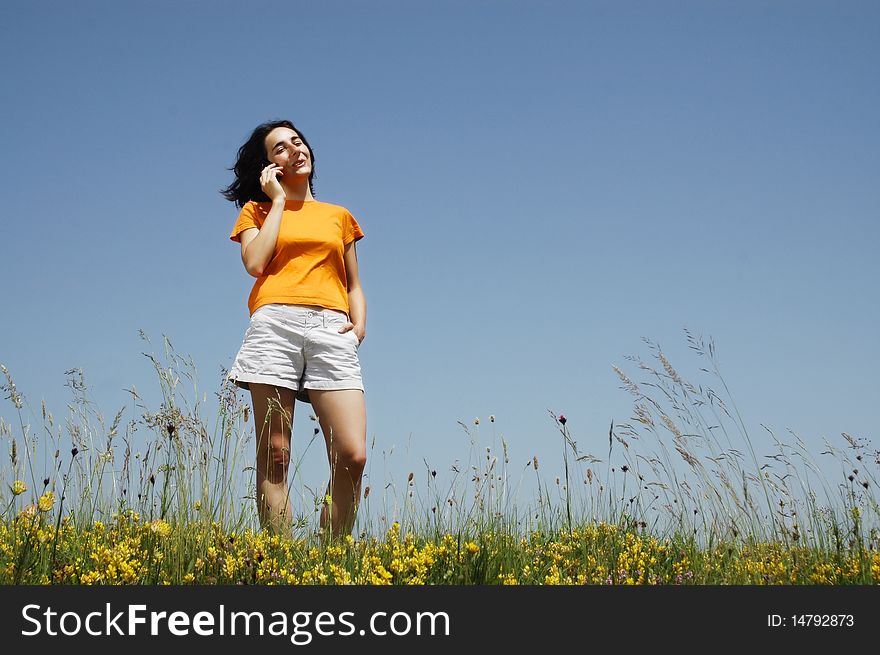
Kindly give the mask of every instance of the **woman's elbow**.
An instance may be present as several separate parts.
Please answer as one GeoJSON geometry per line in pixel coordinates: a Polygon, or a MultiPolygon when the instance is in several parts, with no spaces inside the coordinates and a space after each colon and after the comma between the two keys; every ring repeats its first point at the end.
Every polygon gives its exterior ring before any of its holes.
{"type": "Polygon", "coordinates": [[[264,272],[266,262],[260,262],[258,255],[253,249],[251,243],[244,246],[242,250],[242,262],[247,272],[253,277],[258,278],[262,276],[264,272]]]}
{"type": "Polygon", "coordinates": [[[242,262],[247,272],[252,276],[257,278],[263,275],[265,266],[261,263],[257,262],[254,258],[247,256],[247,253],[243,253],[242,258],[242,262]]]}
{"type": "Polygon", "coordinates": [[[245,268],[249,275],[253,277],[258,278],[262,276],[264,272],[263,267],[259,267],[252,264],[245,263],[245,268]]]}

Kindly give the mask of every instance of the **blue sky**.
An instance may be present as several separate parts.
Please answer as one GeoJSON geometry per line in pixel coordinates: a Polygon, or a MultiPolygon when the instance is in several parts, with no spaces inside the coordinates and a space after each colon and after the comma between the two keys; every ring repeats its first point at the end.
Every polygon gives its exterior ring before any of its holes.
{"type": "MultiPolygon", "coordinates": [[[[516,463],[538,456],[561,472],[561,442],[547,411],[564,412],[581,448],[603,454],[610,422],[627,422],[633,404],[611,368],[616,363],[638,378],[626,355],[651,356],[641,337],[657,341],[683,376],[698,383],[701,361],[688,349],[683,327],[715,340],[722,373],[761,451],[763,423],[781,435],[790,428],[819,453],[824,438],[877,437],[877,262],[880,162],[878,5],[858,2],[286,2],[258,6],[229,2],[84,2],[5,2],[0,38],[5,96],[1,162],[5,201],[0,266],[3,280],[0,356],[38,416],[41,397],[61,417],[70,398],[63,372],[79,366],[108,421],[123,404],[132,419],[131,385],[155,408],[162,397],[138,330],[148,333],[158,355],[163,333],[199,366],[201,391],[213,398],[221,366],[230,366],[248,322],[246,299],[252,284],[228,235],[238,211],[217,192],[229,183],[236,150],[259,122],[289,117],[315,148],[317,198],[346,206],[365,230],[357,249],[368,308],[367,336],[360,351],[367,393],[368,438],[393,458],[373,457],[373,477],[395,477],[468,459],[469,440],[457,422],[481,417],[480,440],[504,436],[516,463]]],[[[305,406],[297,405],[295,440],[311,434],[305,406]]],[[[304,475],[323,480],[326,468],[315,450],[304,475]]],[[[17,424],[7,402],[0,415],[17,424]]]]}

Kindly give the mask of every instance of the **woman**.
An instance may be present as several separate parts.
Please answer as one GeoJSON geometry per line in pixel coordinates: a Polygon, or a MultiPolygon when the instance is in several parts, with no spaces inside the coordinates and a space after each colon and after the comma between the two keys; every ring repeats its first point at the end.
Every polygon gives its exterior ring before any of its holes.
{"type": "Polygon", "coordinates": [[[291,531],[292,521],[288,477],[295,397],[312,404],[325,437],[330,465],[330,480],[320,519],[322,534],[343,535],[352,532],[366,457],[366,409],[357,349],[365,337],[366,303],[359,277],[355,242],[365,236],[357,222],[345,208],[313,199],[314,153],[303,135],[289,120],[260,124],[238,151],[234,182],[221,193],[241,210],[229,239],[240,243],[243,266],[256,280],[248,300],[250,323],[227,379],[251,392],[257,437],[256,468],[257,505],[261,526],[279,534],[291,531]]]}

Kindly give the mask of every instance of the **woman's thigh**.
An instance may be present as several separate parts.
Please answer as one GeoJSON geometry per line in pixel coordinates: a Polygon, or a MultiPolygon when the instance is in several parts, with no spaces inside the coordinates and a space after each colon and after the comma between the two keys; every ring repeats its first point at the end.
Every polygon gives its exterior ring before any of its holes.
{"type": "Polygon", "coordinates": [[[289,453],[292,434],[294,407],[294,391],[287,388],[268,384],[250,383],[250,387],[257,438],[257,450],[258,462],[267,455],[269,449],[286,449],[289,453]]]}
{"type": "Polygon", "coordinates": [[[358,389],[326,390],[309,389],[308,391],[327,443],[328,454],[337,456],[347,460],[364,461],[366,457],[366,416],[364,392],[358,389]]]}

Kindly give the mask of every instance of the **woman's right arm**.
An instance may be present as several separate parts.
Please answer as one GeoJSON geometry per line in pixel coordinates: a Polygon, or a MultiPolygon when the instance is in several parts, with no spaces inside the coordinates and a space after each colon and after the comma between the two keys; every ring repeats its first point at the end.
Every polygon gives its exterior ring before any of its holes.
{"type": "Polygon", "coordinates": [[[273,256],[276,245],[286,198],[285,193],[276,176],[283,175],[280,165],[268,163],[260,172],[260,184],[263,191],[272,201],[272,207],[261,228],[249,228],[241,233],[242,260],[248,273],[255,277],[261,277],[273,256]]]}
{"type": "Polygon", "coordinates": [[[273,200],[271,209],[261,229],[254,227],[242,231],[240,235],[241,243],[241,254],[243,263],[248,273],[254,277],[261,277],[274,254],[280,227],[281,219],[285,204],[284,198],[273,200]]]}

